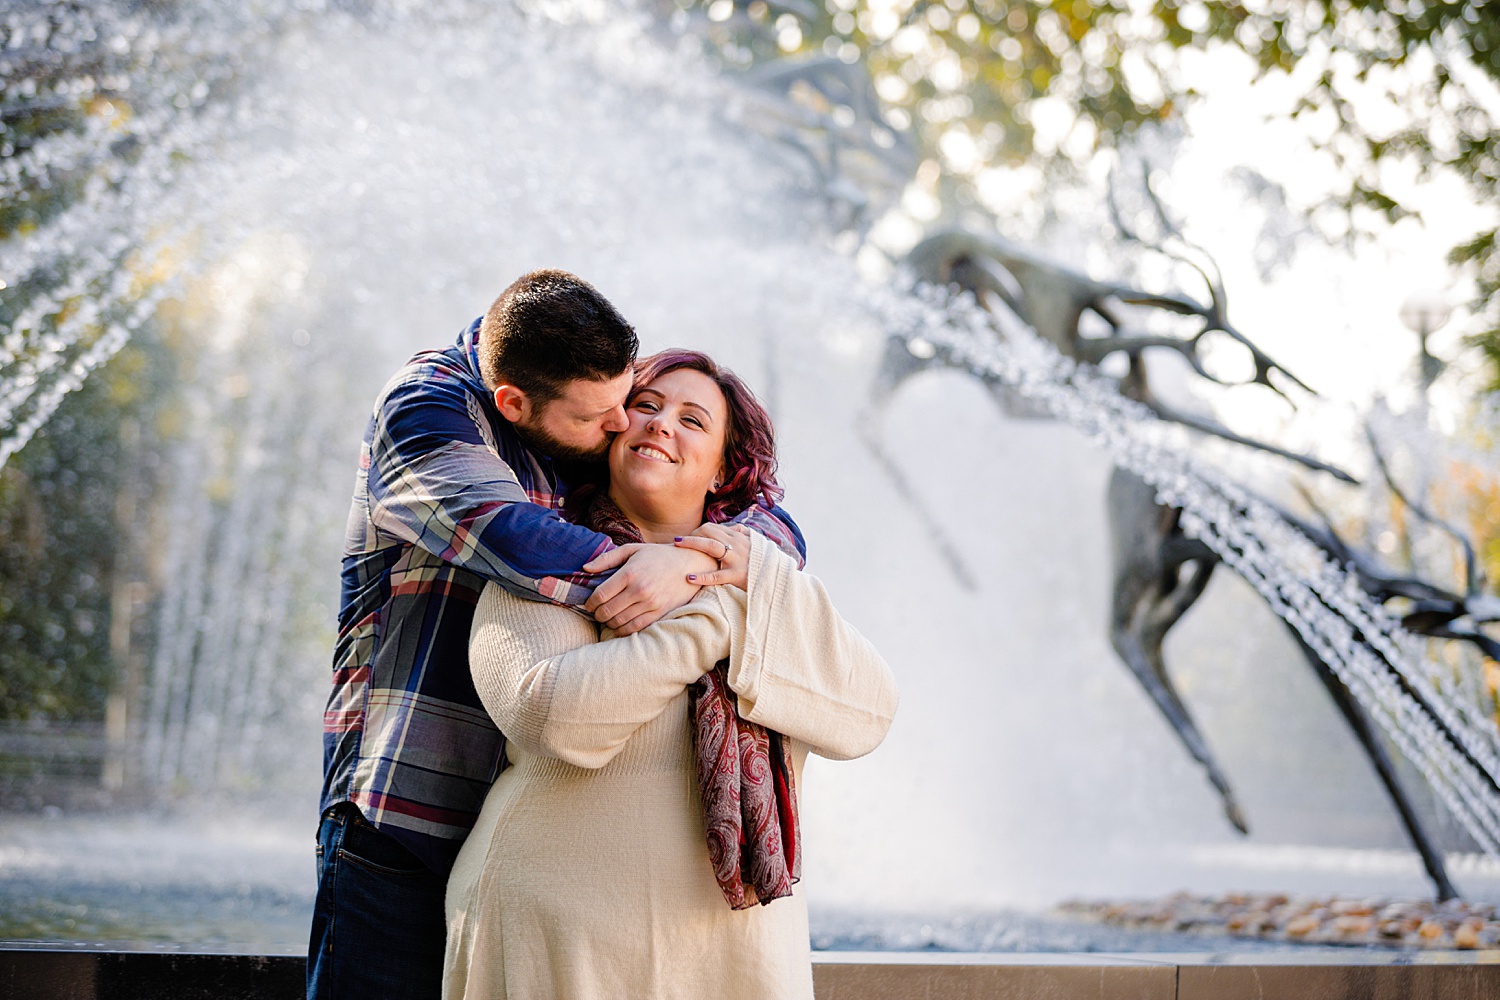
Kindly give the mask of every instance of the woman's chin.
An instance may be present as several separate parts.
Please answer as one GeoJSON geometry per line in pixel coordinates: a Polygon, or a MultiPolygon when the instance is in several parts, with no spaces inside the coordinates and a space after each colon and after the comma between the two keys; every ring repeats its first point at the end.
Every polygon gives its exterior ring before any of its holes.
{"type": "Polygon", "coordinates": [[[657,468],[650,467],[639,461],[625,462],[621,468],[611,464],[611,492],[625,498],[648,498],[670,488],[669,467],[657,468]]]}
{"type": "Polygon", "coordinates": [[[694,493],[685,492],[681,484],[665,469],[666,475],[641,472],[611,481],[610,493],[621,507],[654,520],[673,521],[701,516],[706,487],[694,493]]]}

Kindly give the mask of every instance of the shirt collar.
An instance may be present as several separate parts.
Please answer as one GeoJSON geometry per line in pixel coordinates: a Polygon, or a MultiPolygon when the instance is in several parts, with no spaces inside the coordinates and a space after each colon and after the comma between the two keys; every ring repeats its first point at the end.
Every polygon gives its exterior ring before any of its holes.
{"type": "MultiPolygon", "coordinates": [[[[509,421],[502,417],[494,405],[493,394],[485,383],[479,363],[477,348],[483,317],[478,317],[460,332],[456,345],[462,355],[476,385],[482,390],[480,394],[485,412],[495,426],[503,433],[513,436],[520,441],[509,421]]],[[[542,468],[549,473],[553,466],[552,457],[538,453],[521,441],[522,447],[539,462],[542,468]]]]}
{"type": "Polygon", "coordinates": [[[459,334],[457,345],[461,350],[473,377],[481,386],[485,385],[480,365],[477,350],[483,316],[475,319],[465,328],[459,334]]]}
{"type": "Polygon", "coordinates": [[[494,425],[509,433],[514,433],[509,422],[502,417],[494,404],[493,393],[488,387],[483,377],[477,350],[483,316],[474,320],[460,332],[455,347],[470,378],[481,400],[484,411],[494,425]]]}

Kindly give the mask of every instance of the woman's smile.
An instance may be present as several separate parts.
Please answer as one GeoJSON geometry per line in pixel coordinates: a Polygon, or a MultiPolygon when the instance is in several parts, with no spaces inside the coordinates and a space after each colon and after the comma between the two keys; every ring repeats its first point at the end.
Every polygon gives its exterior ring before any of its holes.
{"type": "Polygon", "coordinates": [[[650,460],[675,464],[676,460],[661,450],[649,444],[642,444],[630,447],[632,452],[640,457],[650,460]]]}

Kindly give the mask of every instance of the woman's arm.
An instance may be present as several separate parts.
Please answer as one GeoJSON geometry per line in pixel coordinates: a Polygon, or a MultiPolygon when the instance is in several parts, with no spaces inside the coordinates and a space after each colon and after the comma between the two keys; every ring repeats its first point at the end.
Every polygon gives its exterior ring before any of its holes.
{"type": "Polygon", "coordinates": [[[816,754],[833,759],[851,759],[868,753],[882,742],[894,717],[898,696],[891,670],[872,645],[837,613],[822,583],[813,575],[798,572],[792,561],[757,535],[753,537],[747,589],[712,587],[732,630],[728,684],[736,692],[741,716],[809,745],[816,754]]]}
{"type": "Polygon", "coordinates": [[[594,624],[566,609],[522,600],[496,586],[487,586],[478,605],[470,641],[471,672],[480,698],[507,739],[534,753],[557,758],[580,767],[597,768],[609,763],[639,727],[654,718],[689,685],[729,653],[729,628],[710,590],[639,633],[598,642],[594,624]]]}

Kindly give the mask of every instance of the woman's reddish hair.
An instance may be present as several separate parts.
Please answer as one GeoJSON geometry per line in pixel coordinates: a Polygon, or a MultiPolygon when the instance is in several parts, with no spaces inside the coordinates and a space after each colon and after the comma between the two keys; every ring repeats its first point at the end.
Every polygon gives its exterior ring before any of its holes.
{"type": "Polygon", "coordinates": [[[668,349],[636,361],[628,407],[640,390],[667,373],[679,370],[697,371],[711,379],[720,389],[726,401],[728,418],[724,449],[724,477],[719,489],[710,493],[705,506],[705,521],[718,523],[729,520],[756,503],[772,508],[784,494],[776,479],[777,463],[772,420],[749,386],[737,375],[701,352],[685,349],[668,349]]]}

